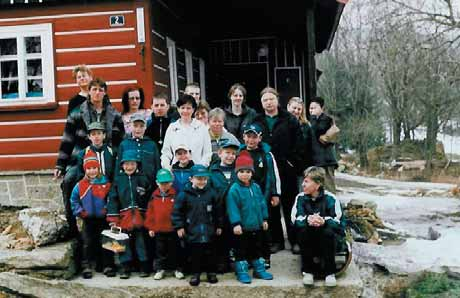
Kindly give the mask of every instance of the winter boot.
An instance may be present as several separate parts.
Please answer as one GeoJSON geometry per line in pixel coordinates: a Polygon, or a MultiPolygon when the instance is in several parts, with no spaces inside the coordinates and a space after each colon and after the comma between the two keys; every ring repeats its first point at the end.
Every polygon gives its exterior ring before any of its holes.
{"type": "Polygon", "coordinates": [[[149,268],[150,270],[149,262],[147,261],[143,261],[145,262],[141,262],[141,266],[139,267],[141,267],[140,274],[139,276],[143,278],[147,277],[151,274],[149,274],[149,268]]]}
{"type": "Polygon", "coordinates": [[[198,286],[200,283],[200,275],[202,274],[198,273],[194,273],[189,282],[190,285],[193,286],[198,286]]]}
{"type": "Polygon", "coordinates": [[[256,278],[267,280],[271,280],[273,279],[273,275],[270,273],[266,271],[264,262],[265,263],[263,258],[260,258],[252,261],[253,271],[253,276],[256,278]]]}
{"type": "Polygon", "coordinates": [[[241,282],[242,283],[247,283],[245,284],[251,283],[251,278],[249,274],[248,273],[248,265],[247,261],[238,261],[236,262],[235,263],[235,271],[237,278],[237,280],[241,282]]]}
{"type": "Polygon", "coordinates": [[[120,279],[126,279],[130,278],[130,267],[128,263],[123,263],[121,266],[120,279]]]}

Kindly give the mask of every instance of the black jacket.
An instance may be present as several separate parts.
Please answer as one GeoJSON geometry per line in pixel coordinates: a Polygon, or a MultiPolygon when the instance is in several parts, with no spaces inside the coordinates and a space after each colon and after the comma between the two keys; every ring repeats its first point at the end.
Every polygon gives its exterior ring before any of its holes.
{"type": "Polygon", "coordinates": [[[175,202],[173,212],[171,217],[173,225],[176,230],[183,228],[185,229],[186,237],[185,235],[187,241],[193,243],[207,243],[211,242],[217,228],[223,228],[224,210],[222,202],[215,191],[207,185],[204,189],[196,189],[192,187],[191,183],[188,183],[183,192],[179,194],[175,202]]]}
{"type": "Polygon", "coordinates": [[[224,110],[226,115],[225,118],[225,123],[224,125],[228,132],[232,133],[236,137],[242,142],[243,131],[243,127],[248,124],[252,124],[257,114],[255,110],[251,108],[246,105],[243,105],[242,110],[242,114],[238,116],[234,115],[232,112],[231,106],[226,107],[224,110]]]}
{"type": "Polygon", "coordinates": [[[303,169],[304,165],[304,161],[306,154],[310,154],[307,150],[300,124],[295,117],[285,110],[279,108],[278,118],[271,133],[269,130],[267,121],[265,118],[265,113],[258,114],[255,119],[254,122],[259,124],[262,128],[262,140],[271,146],[271,151],[274,155],[279,168],[289,169],[293,169],[296,173],[300,173],[303,169]]]}
{"type": "Polygon", "coordinates": [[[152,139],[157,145],[159,152],[161,152],[161,151],[167,128],[168,128],[171,122],[171,118],[167,116],[165,117],[157,117],[152,113],[151,118],[152,116],[152,120],[146,130],[145,135],[152,139]]]}
{"type": "Polygon", "coordinates": [[[337,162],[335,156],[335,150],[334,143],[322,144],[319,140],[320,136],[324,134],[333,124],[333,119],[324,113],[322,113],[319,117],[311,116],[310,120],[312,132],[312,161],[313,165],[323,167],[328,166],[332,166],[337,167],[337,162]]]}

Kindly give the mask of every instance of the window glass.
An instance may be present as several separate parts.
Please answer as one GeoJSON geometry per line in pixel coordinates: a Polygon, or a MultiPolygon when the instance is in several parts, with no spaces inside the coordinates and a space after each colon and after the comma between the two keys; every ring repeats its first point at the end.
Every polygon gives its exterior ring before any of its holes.
{"type": "Polygon", "coordinates": [[[9,81],[2,81],[1,83],[2,95],[2,99],[15,99],[19,97],[18,88],[18,80],[11,80],[9,81]]]}
{"type": "Polygon", "coordinates": [[[26,53],[30,54],[31,53],[41,53],[41,41],[40,36],[36,36],[32,37],[25,37],[26,53]]]}
{"type": "Polygon", "coordinates": [[[1,61],[0,63],[1,67],[0,65],[1,78],[3,79],[6,78],[17,78],[18,76],[18,65],[17,60],[13,60],[9,61],[1,61]]]}
{"type": "Polygon", "coordinates": [[[27,75],[30,76],[41,76],[42,74],[42,66],[41,59],[31,59],[27,60],[27,75]]]}
{"type": "Polygon", "coordinates": [[[16,38],[6,38],[4,39],[0,39],[0,56],[9,55],[17,55],[17,42],[16,38]]]}
{"type": "Polygon", "coordinates": [[[33,79],[27,81],[28,88],[28,92],[26,94],[27,97],[42,97],[43,95],[43,87],[42,80],[40,79],[33,79]]]}

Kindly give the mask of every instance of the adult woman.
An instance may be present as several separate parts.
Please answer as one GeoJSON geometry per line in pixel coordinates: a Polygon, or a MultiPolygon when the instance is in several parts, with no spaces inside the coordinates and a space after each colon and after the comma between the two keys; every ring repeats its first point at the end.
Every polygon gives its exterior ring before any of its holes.
{"type": "Polygon", "coordinates": [[[245,87],[240,84],[233,84],[229,90],[228,95],[231,102],[229,106],[225,108],[226,117],[225,120],[225,128],[231,133],[235,136],[242,142],[243,131],[243,127],[248,124],[252,123],[256,115],[256,111],[245,104],[246,92],[245,87]]]}
{"type": "MultiPolygon", "coordinates": [[[[296,117],[300,124],[306,148],[307,155],[306,153],[303,159],[303,164],[301,164],[301,168],[305,169],[312,165],[311,154],[310,155],[312,143],[312,130],[309,122],[306,117],[305,108],[304,103],[302,99],[298,97],[292,97],[288,102],[287,107],[287,111],[291,113],[292,115],[296,117]]],[[[298,180],[299,191],[301,191],[301,184],[303,180],[303,176],[299,175],[298,180]]]]}
{"type": "Polygon", "coordinates": [[[147,109],[144,109],[144,93],[142,88],[137,86],[135,87],[129,87],[123,92],[122,99],[122,104],[123,108],[122,115],[124,125],[126,134],[131,134],[131,130],[130,121],[132,115],[137,113],[142,114],[149,124],[151,117],[151,110],[147,109]]]}
{"type": "Polygon", "coordinates": [[[177,146],[184,143],[190,150],[192,159],[195,164],[200,164],[208,166],[210,162],[212,153],[210,136],[206,127],[199,121],[191,117],[198,106],[192,95],[183,94],[176,103],[180,118],[175,122],[170,124],[166,132],[163,147],[161,153],[161,166],[164,168],[170,169],[175,160],[174,152],[177,146]]]}
{"type": "Polygon", "coordinates": [[[212,150],[213,153],[212,160],[213,161],[217,160],[218,158],[217,154],[220,147],[225,143],[230,141],[235,144],[241,144],[236,137],[224,128],[225,116],[225,112],[219,108],[215,108],[209,112],[209,133],[211,138],[212,150]]]}

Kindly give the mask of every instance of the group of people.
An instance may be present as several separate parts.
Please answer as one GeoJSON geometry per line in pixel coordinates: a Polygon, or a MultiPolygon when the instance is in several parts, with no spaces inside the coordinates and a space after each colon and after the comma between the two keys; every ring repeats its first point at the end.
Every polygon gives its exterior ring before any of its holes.
{"type": "Polygon", "coordinates": [[[249,266],[253,267],[253,277],[269,280],[274,276],[267,271],[270,267],[270,255],[284,249],[285,243],[281,221],[284,220],[292,252],[302,256],[303,284],[312,286],[314,270],[313,258],[319,256],[323,258],[326,272],[326,285],[335,286],[335,241],[342,233],[340,204],[335,198],[334,170],[337,165],[334,153],[334,145],[322,137],[332,125],[332,118],[324,113],[324,100],[319,97],[310,100],[309,117],[306,116],[302,99],[296,97],[289,100],[287,110],[279,106],[279,96],[275,88],[267,87],[261,91],[262,113],[258,113],[246,104],[246,88],[239,84],[232,85],[228,94],[230,102],[227,107],[210,109],[209,104],[200,97],[200,86],[194,83],[189,84],[173,108],[166,94],[154,94],[151,109],[144,108],[144,93],[141,87],[131,87],[124,92],[122,99],[123,111],[119,112],[111,105],[106,84],[102,79],[94,78],[90,69],[80,64],[72,72],[81,91],[69,101],[69,110],[56,164],[55,177],[64,177],[61,184],[65,208],[71,236],[77,238],[81,244],[80,254],[83,278],[92,278],[94,261],[97,269],[110,277],[117,274],[113,253],[101,247],[101,233],[110,226],[118,227],[129,235],[130,246],[118,254],[120,278],[129,278],[135,260],[141,277],[147,277],[153,269],[155,280],[164,278],[166,270],[172,269],[176,278],[183,279],[186,272],[192,273],[190,284],[196,287],[200,282],[201,272],[206,272],[208,283],[218,283],[216,273],[234,268],[238,281],[250,284],[249,266]],[[77,226],[77,218],[82,219],[82,227],[77,226]]]}

